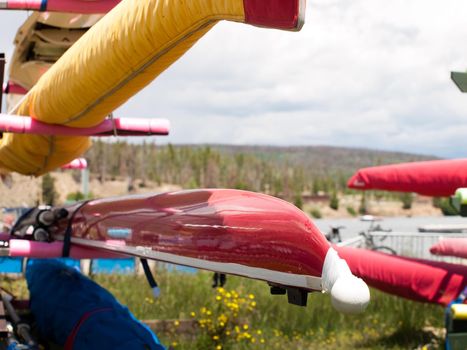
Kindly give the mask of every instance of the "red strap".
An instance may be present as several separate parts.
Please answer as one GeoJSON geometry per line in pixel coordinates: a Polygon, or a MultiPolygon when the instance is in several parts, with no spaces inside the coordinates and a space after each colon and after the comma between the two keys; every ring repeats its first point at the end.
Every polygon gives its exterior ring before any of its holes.
{"type": "Polygon", "coordinates": [[[110,311],[114,310],[111,308],[100,308],[102,309],[98,309],[87,312],[84,314],[75,326],[70,334],[67,338],[65,345],[64,350],[72,350],[74,345],[75,338],[81,327],[90,317],[98,313],[110,311]]]}

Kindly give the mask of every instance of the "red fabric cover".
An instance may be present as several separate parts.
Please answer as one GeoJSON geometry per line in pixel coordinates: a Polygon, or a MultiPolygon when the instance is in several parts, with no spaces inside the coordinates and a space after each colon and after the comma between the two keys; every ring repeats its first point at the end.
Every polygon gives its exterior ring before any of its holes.
{"type": "Polygon", "coordinates": [[[430,252],[435,255],[448,256],[458,257],[467,259],[467,238],[450,238],[446,239],[441,240],[430,248],[430,252]]]}
{"type": "Polygon", "coordinates": [[[423,195],[440,197],[453,195],[458,188],[467,187],[467,159],[457,159],[453,160],[441,160],[418,162],[396,164],[365,168],[358,170],[349,180],[347,186],[351,188],[365,190],[375,189],[380,190],[407,192],[415,192],[423,195]]]}
{"type": "Polygon", "coordinates": [[[353,274],[361,278],[370,286],[391,294],[413,300],[446,305],[457,297],[466,285],[467,271],[467,266],[396,256],[363,249],[348,247],[335,247],[341,258],[345,259],[353,274]]]}
{"type": "Polygon", "coordinates": [[[251,24],[261,26],[278,28],[283,29],[291,29],[297,26],[299,11],[299,0],[244,0],[245,22],[251,24]]]}

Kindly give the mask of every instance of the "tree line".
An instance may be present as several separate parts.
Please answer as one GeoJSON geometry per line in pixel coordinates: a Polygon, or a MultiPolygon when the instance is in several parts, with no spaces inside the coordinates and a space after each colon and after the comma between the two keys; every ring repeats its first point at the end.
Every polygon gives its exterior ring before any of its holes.
{"type": "Polygon", "coordinates": [[[298,164],[290,160],[286,153],[273,158],[241,151],[237,152],[225,151],[207,145],[203,146],[175,146],[171,144],[159,146],[153,143],[132,144],[120,141],[110,143],[98,140],[86,155],[90,168],[91,174],[103,181],[119,178],[138,179],[143,187],[147,180],[161,184],[166,183],[177,184],[184,188],[234,188],[266,193],[291,200],[299,194],[308,193],[315,195],[322,193],[329,193],[347,191],[346,182],[351,173],[328,171],[319,166],[315,168],[298,164]]]}
{"type": "MultiPolygon", "coordinates": [[[[362,193],[347,189],[347,179],[360,167],[366,165],[375,165],[370,162],[384,163],[384,151],[370,157],[369,151],[353,152],[342,150],[326,155],[326,149],[318,148],[313,153],[313,148],[285,148],[251,147],[196,145],[160,145],[146,142],[136,144],[118,140],[112,143],[98,139],[85,156],[89,164],[91,174],[102,181],[125,178],[131,182],[138,180],[138,186],[144,186],[147,181],[155,182],[160,185],[164,183],[175,184],[187,189],[196,188],[233,188],[265,193],[283,198],[300,206],[303,195],[314,196],[325,195],[329,197],[331,207],[338,208],[338,194],[362,193]],[[346,167],[341,166],[345,163],[346,167]]],[[[401,200],[406,208],[411,206],[411,196],[404,194],[375,191],[370,194],[377,199],[386,199],[401,200]]],[[[398,154],[388,153],[388,160],[397,161],[398,154]]],[[[408,160],[401,157],[401,161],[408,160]]]]}

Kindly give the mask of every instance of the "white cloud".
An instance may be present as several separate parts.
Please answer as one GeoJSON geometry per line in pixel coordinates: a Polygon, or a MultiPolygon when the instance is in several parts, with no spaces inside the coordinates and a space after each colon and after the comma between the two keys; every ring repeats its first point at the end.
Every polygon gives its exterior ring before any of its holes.
{"type": "MultiPolygon", "coordinates": [[[[320,144],[365,147],[424,153],[450,157],[466,155],[467,95],[461,94],[450,80],[450,70],[467,70],[467,51],[463,45],[467,32],[465,21],[467,3],[463,0],[438,1],[430,0],[394,1],[372,0],[316,0],[308,3],[306,23],[301,33],[292,33],[251,27],[236,23],[220,23],[186,54],[147,88],[118,110],[116,114],[128,116],[166,117],[172,121],[172,134],[167,140],[179,143],[207,142],[245,144],[320,144]]],[[[0,16],[0,27],[4,31],[3,12],[0,16]]],[[[6,46],[3,36],[0,45],[6,46]]]]}

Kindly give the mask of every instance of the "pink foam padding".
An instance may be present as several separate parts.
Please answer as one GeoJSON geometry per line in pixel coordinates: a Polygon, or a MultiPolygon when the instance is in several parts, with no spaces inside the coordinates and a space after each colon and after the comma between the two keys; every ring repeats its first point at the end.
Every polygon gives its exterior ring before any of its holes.
{"type": "MultiPolygon", "coordinates": [[[[58,258],[62,257],[63,243],[61,242],[54,242],[50,243],[16,239],[10,239],[10,256],[15,257],[40,258],[58,258]]],[[[126,258],[129,256],[125,255],[97,249],[72,245],[70,251],[70,257],[76,259],[92,259],[107,258],[111,259],[122,258],[126,258]]]]}
{"type": "MultiPolygon", "coordinates": [[[[121,1],[119,0],[98,0],[94,1],[84,0],[47,0],[45,6],[45,10],[49,11],[90,14],[97,13],[107,13],[121,1]]],[[[41,10],[42,0],[8,0],[6,9],[41,10]]]]}
{"type": "Polygon", "coordinates": [[[75,128],[59,125],[43,123],[28,117],[14,115],[0,114],[0,131],[4,132],[47,135],[80,136],[108,136],[116,134],[123,136],[168,135],[170,125],[168,120],[164,119],[135,118],[107,119],[97,126],[89,128],[75,128]]]}
{"type": "Polygon", "coordinates": [[[370,286],[396,296],[418,301],[434,303],[446,306],[459,295],[466,286],[465,281],[467,274],[467,266],[465,265],[411,258],[351,247],[336,247],[339,256],[346,261],[353,274],[361,278],[370,286]]]}
{"type": "Polygon", "coordinates": [[[441,240],[437,243],[430,247],[430,252],[435,255],[445,256],[449,256],[458,257],[466,259],[467,257],[467,238],[446,238],[441,240]]]}
{"type": "Polygon", "coordinates": [[[453,195],[458,188],[467,187],[467,158],[462,159],[447,159],[384,165],[359,169],[348,181],[347,187],[360,190],[378,190],[404,192],[414,192],[421,195],[437,197],[447,197],[453,195]]]}
{"type": "Polygon", "coordinates": [[[20,9],[35,10],[39,10],[41,7],[41,0],[8,0],[7,4],[7,8],[10,9],[20,9]]]}
{"type": "Polygon", "coordinates": [[[84,158],[79,158],[75,159],[69,163],[62,166],[61,168],[64,169],[76,169],[81,170],[86,169],[88,165],[86,159],[84,158]]]}

